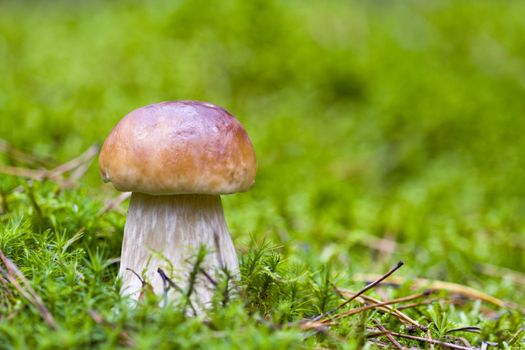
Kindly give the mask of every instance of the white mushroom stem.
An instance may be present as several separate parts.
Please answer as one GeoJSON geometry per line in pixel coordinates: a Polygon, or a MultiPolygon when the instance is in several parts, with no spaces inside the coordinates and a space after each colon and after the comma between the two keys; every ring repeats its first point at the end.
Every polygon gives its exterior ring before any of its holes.
{"type": "MultiPolygon", "coordinates": [[[[150,284],[156,294],[163,294],[165,282],[157,270],[161,268],[170,279],[187,292],[190,273],[194,268],[197,254],[202,245],[207,252],[201,268],[213,279],[217,276],[217,272],[225,268],[235,277],[239,270],[237,257],[225,220],[220,196],[193,194],[155,196],[133,192],[125,226],[119,275],[122,280],[121,294],[135,299],[139,298],[142,287],[141,281],[131,270],[142,276],[146,282],[150,284]]],[[[192,291],[192,300],[198,303],[197,309],[205,308],[212,298],[214,289],[213,283],[200,272],[192,291]]],[[[182,294],[172,289],[169,298],[182,298],[182,294]]]]}

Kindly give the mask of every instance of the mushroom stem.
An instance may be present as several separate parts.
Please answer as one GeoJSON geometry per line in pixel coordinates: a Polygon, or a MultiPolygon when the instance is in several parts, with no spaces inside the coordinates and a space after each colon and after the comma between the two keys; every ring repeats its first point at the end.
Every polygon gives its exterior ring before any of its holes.
{"type": "MultiPolygon", "coordinates": [[[[156,294],[164,294],[164,281],[158,269],[162,269],[168,277],[186,292],[191,273],[194,269],[196,258],[200,248],[204,247],[207,253],[201,266],[207,275],[199,274],[192,289],[192,301],[205,308],[211,301],[214,287],[209,277],[216,277],[218,271],[226,269],[235,276],[239,270],[237,257],[225,220],[220,196],[195,194],[155,196],[134,192],[131,199],[124,231],[124,235],[119,275],[122,280],[121,294],[138,300],[143,284],[132,271],[142,276],[152,287],[156,294]]],[[[173,290],[168,294],[172,299],[182,295],[173,290]]]]}

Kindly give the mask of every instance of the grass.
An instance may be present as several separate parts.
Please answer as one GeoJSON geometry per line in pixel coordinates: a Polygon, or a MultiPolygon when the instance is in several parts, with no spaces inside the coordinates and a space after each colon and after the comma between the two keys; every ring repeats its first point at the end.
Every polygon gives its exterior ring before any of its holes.
{"type": "MultiPolygon", "coordinates": [[[[525,43],[524,4],[517,2],[468,1],[378,2],[223,1],[214,5],[196,0],[183,2],[159,1],[86,2],[75,6],[66,2],[6,2],[0,13],[0,135],[13,149],[1,143],[1,165],[36,169],[56,167],[102,141],[122,115],[145,104],[171,99],[200,99],[227,107],[246,127],[257,151],[259,170],[256,185],[251,192],[224,197],[226,215],[243,267],[238,296],[223,304],[222,293],[206,319],[188,318],[178,306],[162,308],[150,294],[140,306],[131,309],[118,294],[117,272],[126,203],[105,211],[104,206],[119,193],[101,183],[95,163],[66,189],[55,180],[40,181],[0,174],[0,249],[29,281],[16,288],[17,279],[0,284],[0,349],[143,348],[331,348],[352,349],[397,346],[383,335],[376,344],[366,337],[381,325],[394,332],[461,344],[460,336],[478,348],[485,342],[504,348],[523,348],[524,315],[514,306],[525,299],[524,279],[525,263],[525,143],[524,62],[525,43]],[[385,301],[425,291],[412,288],[417,278],[455,282],[509,303],[503,307],[441,290],[420,300],[433,302],[402,310],[430,330],[412,332],[396,318],[376,308],[337,320],[327,329],[318,324],[306,326],[300,321],[323,313],[344,302],[333,286],[356,292],[364,286],[365,274],[382,274],[402,259],[406,264],[392,277],[403,278],[396,287],[376,287],[365,294],[385,301]],[[44,320],[38,295],[57,326],[44,320]],[[23,296],[30,286],[36,294],[23,296]]],[[[395,337],[404,346],[431,346],[420,341],[395,337]]],[[[338,313],[363,305],[356,299],[338,313]]],[[[2,277],[10,276],[3,263],[2,277]]]]}

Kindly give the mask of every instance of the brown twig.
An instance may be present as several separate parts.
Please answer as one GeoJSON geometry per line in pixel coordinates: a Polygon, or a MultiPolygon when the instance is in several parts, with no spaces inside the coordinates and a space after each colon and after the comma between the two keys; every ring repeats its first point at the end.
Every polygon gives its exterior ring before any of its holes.
{"type": "MultiPolygon", "coordinates": [[[[171,279],[167,276],[165,272],[160,268],[158,268],[157,271],[161,277],[165,286],[167,285],[168,287],[164,289],[165,294],[164,294],[167,301],[167,294],[169,290],[170,287],[173,288],[179,292],[183,294],[184,294],[184,290],[179,286],[171,279]]],[[[195,316],[196,314],[197,316],[197,312],[193,304],[190,299],[190,295],[187,295],[187,302],[191,309],[195,316]]]]}
{"type": "Polygon", "coordinates": [[[19,167],[10,166],[6,165],[0,165],[0,173],[3,173],[9,175],[21,177],[30,178],[35,180],[42,181],[48,179],[56,181],[61,181],[61,178],[57,177],[49,171],[45,169],[31,169],[19,167]]]}
{"type": "Polygon", "coordinates": [[[58,176],[62,175],[78,167],[87,162],[91,161],[93,157],[95,157],[99,149],[98,145],[92,145],[83,153],[79,156],[49,171],[52,175],[58,176]]]}
{"type": "MultiPolygon", "coordinates": [[[[431,332],[430,327],[429,327],[426,332],[427,336],[429,340],[433,340],[431,332]]],[[[429,346],[431,350],[434,350],[435,348],[433,343],[430,343],[429,346]]]]}
{"type": "Polygon", "coordinates": [[[119,207],[121,203],[131,197],[131,192],[123,192],[116,197],[106,202],[104,206],[97,214],[97,216],[101,216],[110,211],[115,209],[119,207]]]}
{"type": "Polygon", "coordinates": [[[473,348],[469,341],[466,338],[462,337],[457,337],[456,340],[462,343],[463,343],[463,345],[469,348],[473,348]]]}
{"type": "Polygon", "coordinates": [[[77,181],[82,177],[83,177],[91,165],[92,163],[93,158],[91,158],[72,171],[70,177],[66,180],[65,180],[61,186],[62,189],[65,189],[74,187],[77,181]]]}
{"type": "Polygon", "coordinates": [[[48,158],[46,159],[40,158],[32,154],[27,153],[17,149],[10,145],[6,140],[0,139],[0,152],[5,153],[11,158],[30,165],[39,165],[41,166],[49,164],[50,162],[54,162],[53,160],[48,158]]]}
{"type": "Polygon", "coordinates": [[[158,268],[157,271],[161,277],[164,282],[165,282],[171,287],[175,289],[181,293],[184,293],[183,289],[176,284],[173,280],[171,280],[161,268],[158,268]]]}
{"type": "MultiPolygon", "coordinates": [[[[413,340],[424,342],[430,344],[438,345],[454,349],[463,350],[472,350],[472,348],[438,340],[415,336],[405,334],[389,331],[392,336],[413,340]]],[[[369,333],[366,337],[376,337],[386,335],[384,331],[369,333]]]]}
{"type": "Polygon", "coordinates": [[[345,312],[336,315],[332,317],[332,320],[330,319],[326,319],[322,322],[326,323],[329,323],[333,320],[336,320],[345,317],[354,315],[368,310],[378,308],[382,306],[388,306],[397,303],[395,300],[390,300],[392,301],[381,302],[370,304],[360,307],[345,311],[345,312]]]}
{"type": "Polygon", "coordinates": [[[387,343],[380,341],[376,339],[369,339],[368,341],[379,347],[384,348],[390,348],[390,345],[387,343]]]}
{"type": "MultiPolygon", "coordinates": [[[[429,295],[429,291],[392,300],[385,302],[365,295],[359,296],[365,301],[372,304],[363,307],[350,310],[336,316],[336,318],[353,315],[366,310],[374,308],[390,313],[401,320],[402,322],[410,324],[420,329],[426,330],[426,328],[408,316],[397,309],[392,308],[390,305],[409,301],[418,299],[429,295]]],[[[340,293],[352,296],[354,293],[347,291],[339,289],[340,293]]]]}
{"type": "Polygon", "coordinates": [[[57,325],[52,315],[45,305],[40,296],[34,291],[29,282],[15,264],[8,258],[4,254],[0,249],[0,259],[3,263],[6,269],[5,277],[22,296],[31,304],[36,307],[44,320],[52,329],[56,329],[57,325]]]}
{"type": "Polygon", "coordinates": [[[9,283],[0,273],[0,282],[2,285],[7,294],[12,297],[14,296],[13,292],[12,292],[9,287],[9,283]]]}
{"type": "Polygon", "coordinates": [[[313,330],[317,333],[326,333],[329,329],[327,324],[318,321],[306,320],[304,321],[299,323],[299,328],[304,331],[309,331],[313,330]]]}
{"type": "Polygon", "coordinates": [[[348,304],[353,300],[380,283],[391,275],[401,267],[404,263],[400,261],[392,268],[386,273],[375,280],[362,289],[351,297],[335,308],[330,310],[311,319],[313,321],[317,321],[330,315],[336,312],[340,309],[348,304]]]}
{"type": "MultiPolygon", "coordinates": [[[[473,288],[455,283],[437,280],[424,279],[420,278],[415,278],[417,279],[410,280],[413,288],[422,288],[439,291],[440,290],[446,291],[458,294],[468,298],[480,300],[494,305],[500,307],[509,307],[518,309],[525,313],[525,308],[522,306],[509,303],[477,290],[473,288]]],[[[378,276],[374,275],[362,275],[354,277],[356,278],[354,279],[366,281],[373,280],[378,276]]],[[[391,282],[398,286],[404,283],[408,280],[401,277],[393,277],[391,282]]]]}
{"type": "Polygon", "coordinates": [[[430,299],[425,301],[417,302],[419,303],[412,303],[404,305],[399,306],[396,310],[400,311],[408,309],[415,308],[421,306],[429,305],[437,301],[439,301],[439,299],[435,298],[434,299],[430,299]]]}
{"type": "Polygon", "coordinates": [[[142,285],[143,287],[146,283],[145,280],[134,270],[130,268],[126,268],[126,270],[132,273],[138,278],[142,285]]]}
{"type": "Polygon", "coordinates": [[[385,335],[390,342],[398,349],[404,349],[404,347],[392,336],[390,331],[385,328],[379,321],[375,320],[374,321],[374,322],[379,329],[384,332],[385,332],[385,335]]]}
{"type": "Polygon", "coordinates": [[[134,270],[130,268],[126,268],[126,270],[131,272],[132,273],[138,278],[141,283],[141,290],[139,294],[139,300],[143,300],[145,295],[147,291],[153,292],[153,289],[151,285],[145,280],[134,270]]]}
{"type": "Polygon", "coordinates": [[[451,329],[446,332],[446,334],[449,334],[455,332],[466,332],[475,333],[479,333],[481,332],[481,328],[476,326],[465,326],[467,327],[462,327],[451,329]]]}
{"type": "Polygon", "coordinates": [[[201,266],[200,271],[211,284],[215,287],[217,287],[217,282],[204,270],[201,266]]]}
{"type": "Polygon", "coordinates": [[[16,176],[28,178],[39,181],[50,180],[55,182],[59,185],[61,189],[72,187],[79,178],[83,176],[89,167],[93,159],[98,152],[99,148],[96,144],[87,149],[83,154],[51,170],[43,169],[33,169],[4,165],[0,165],[0,173],[16,176]],[[65,180],[64,178],[64,174],[71,171],[73,171],[69,179],[65,180]]]}

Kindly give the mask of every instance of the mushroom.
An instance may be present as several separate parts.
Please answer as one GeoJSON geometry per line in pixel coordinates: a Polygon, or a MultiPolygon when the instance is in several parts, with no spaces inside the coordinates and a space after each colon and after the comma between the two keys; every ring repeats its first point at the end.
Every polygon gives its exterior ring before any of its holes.
{"type": "MultiPolygon", "coordinates": [[[[156,294],[164,294],[167,281],[182,288],[190,288],[188,282],[192,277],[192,300],[205,308],[211,301],[213,294],[213,283],[220,271],[228,270],[232,276],[238,276],[239,270],[237,256],[225,220],[220,195],[250,190],[254,183],[256,171],[256,160],[253,147],[246,132],[240,123],[227,111],[213,104],[196,101],[173,101],[149,105],[130,112],[116,126],[104,142],[99,158],[99,167],[104,182],[111,182],[118,191],[132,191],[124,232],[119,275],[122,281],[121,294],[138,300],[143,284],[136,274],[143,277],[156,294]],[[197,255],[203,246],[207,252],[200,266],[199,276],[196,280],[194,271],[197,255]]],[[[175,292],[171,291],[168,298],[175,300],[175,292]]]]}

